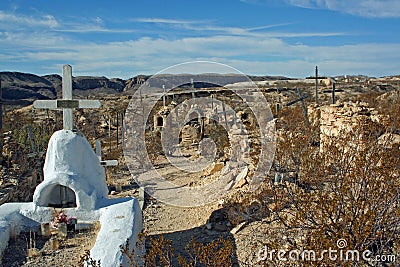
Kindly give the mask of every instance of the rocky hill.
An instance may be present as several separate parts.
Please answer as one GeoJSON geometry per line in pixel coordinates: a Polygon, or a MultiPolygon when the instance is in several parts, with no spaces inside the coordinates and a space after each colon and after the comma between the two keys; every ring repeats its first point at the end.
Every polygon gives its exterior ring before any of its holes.
{"type": "MultiPolygon", "coordinates": [[[[52,74],[43,76],[38,76],[33,74],[16,72],[0,72],[0,78],[2,83],[3,95],[3,99],[10,100],[19,100],[23,99],[32,101],[36,99],[53,99],[61,97],[62,85],[62,77],[56,74],[52,74]]],[[[86,76],[81,76],[73,77],[73,93],[76,97],[80,97],[114,95],[122,94],[131,92],[146,81],[151,76],[139,75],[126,80],[117,78],[113,78],[86,76]]],[[[234,75],[202,74],[195,76],[195,82],[194,86],[198,88],[218,86],[224,86],[224,85],[247,80],[247,78],[241,75],[234,75]],[[215,84],[200,82],[196,82],[196,80],[208,80],[211,79],[215,84]]],[[[166,74],[160,76],[152,81],[153,82],[152,86],[161,86],[161,83],[173,87],[177,86],[181,87],[190,86],[187,82],[188,78],[186,74],[176,75],[170,75],[166,74]]],[[[285,77],[261,76],[257,77],[251,76],[251,80],[271,80],[288,79],[285,77]]]]}
{"type": "MultiPolygon", "coordinates": [[[[62,86],[62,79],[60,75],[52,74],[53,75],[38,76],[33,74],[14,72],[0,72],[0,78],[2,83],[3,95],[3,99],[14,100],[26,99],[30,100],[41,99],[53,99],[61,96],[62,86]]],[[[122,92],[126,89],[131,89],[125,85],[127,85],[126,81],[121,79],[109,79],[105,77],[99,77],[79,76],[73,78],[73,90],[75,96],[85,97],[91,95],[99,95],[117,94],[122,92]]]]}
{"type": "Polygon", "coordinates": [[[21,99],[50,99],[56,97],[56,91],[52,83],[48,80],[46,78],[30,74],[15,72],[1,72],[0,77],[2,84],[2,88],[3,90],[2,95],[4,99],[18,100],[21,99]]]}
{"type": "MultiPolygon", "coordinates": [[[[74,95],[81,96],[98,95],[117,94],[122,92],[126,86],[126,81],[121,79],[115,78],[109,79],[105,77],[79,76],[73,78],[73,85],[74,95]]],[[[51,82],[56,92],[58,97],[61,97],[62,87],[62,80],[61,76],[52,74],[54,75],[47,75],[42,77],[50,82],[51,82]]]]}

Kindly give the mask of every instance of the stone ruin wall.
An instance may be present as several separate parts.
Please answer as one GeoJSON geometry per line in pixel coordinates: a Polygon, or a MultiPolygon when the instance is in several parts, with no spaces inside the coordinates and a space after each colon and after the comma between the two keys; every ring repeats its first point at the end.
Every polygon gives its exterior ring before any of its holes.
{"type": "Polygon", "coordinates": [[[383,126],[388,124],[388,117],[380,114],[373,108],[369,107],[367,103],[361,102],[345,102],[347,103],[334,104],[322,106],[310,105],[308,108],[309,119],[312,126],[317,127],[319,124],[320,134],[320,146],[322,150],[332,142],[332,137],[341,137],[346,138],[352,135],[360,140],[361,143],[366,141],[368,136],[372,134],[381,134],[373,131],[373,129],[382,128],[378,126],[383,126]],[[359,135],[354,135],[356,133],[359,135]]]}

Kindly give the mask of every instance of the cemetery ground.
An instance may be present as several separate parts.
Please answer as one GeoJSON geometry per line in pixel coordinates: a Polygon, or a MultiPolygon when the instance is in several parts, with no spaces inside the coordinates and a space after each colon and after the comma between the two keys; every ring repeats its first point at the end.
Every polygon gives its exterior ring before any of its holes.
{"type": "Polygon", "coordinates": [[[11,237],[8,247],[4,253],[1,266],[6,267],[27,266],[25,267],[33,266],[44,267],[53,266],[57,264],[60,266],[80,266],[83,262],[82,257],[85,256],[85,252],[90,250],[93,246],[96,238],[97,229],[93,228],[94,229],[80,230],[74,233],[69,233],[66,239],[58,240],[58,248],[55,250],[48,238],[44,237],[37,233],[31,232],[22,232],[17,236],[11,237]],[[35,256],[27,257],[29,246],[38,249],[40,256],[35,256]]]}
{"type": "MultiPolygon", "coordinates": [[[[247,183],[233,190],[221,201],[201,207],[189,208],[170,206],[146,195],[143,214],[148,266],[289,266],[276,258],[260,260],[259,252],[266,247],[277,250],[335,248],[338,239],[346,240],[348,248],[361,250],[369,249],[376,254],[394,254],[399,258],[400,223],[399,162],[399,144],[393,141],[400,133],[400,100],[398,90],[382,93],[345,91],[337,96],[340,102],[353,101],[359,107],[365,102],[382,116],[378,122],[370,120],[371,110],[362,107],[359,113],[351,115],[351,122],[343,121],[343,127],[351,128],[353,121],[360,124],[341,137],[330,135],[321,154],[321,141],[328,139],[321,135],[321,127],[334,127],[333,123],[324,123],[323,120],[336,121],[336,117],[325,118],[321,117],[313,118],[318,112],[309,114],[309,124],[305,121],[301,107],[297,105],[285,108],[278,113],[276,123],[278,143],[274,165],[263,186],[251,194],[247,192],[247,183]],[[285,180],[274,182],[276,173],[284,173],[285,180]],[[385,134],[391,134],[389,140],[378,139],[385,134]],[[348,146],[352,142],[356,145],[348,146]]],[[[3,150],[1,190],[1,202],[31,201],[34,188],[41,178],[40,171],[48,139],[54,130],[62,128],[61,115],[54,111],[37,111],[32,115],[32,106],[8,111],[4,123],[6,131],[3,150]],[[32,125],[32,134],[29,135],[28,125],[32,125]]],[[[139,196],[139,189],[124,162],[121,146],[121,115],[129,103],[129,97],[102,99],[104,106],[101,110],[87,112],[79,109],[75,114],[78,128],[94,146],[95,140],[102,140],[103,159],[119,159],[119,166],[106,168],[110,197],[139,196]]],[[[178,182],[187,184],[211,177],[203,174],[182,175],[167,164],[157,147],[153,147],[153,163],[160,172],[173,179],[184,178],[178,182]]],[[[53,260],[62,266],[69,259],[75,258],[68,249],[82,241],[76,238],[76,243],[58,251],[53,260]]],[[[288,100],[298,98],[296,90],[266,93],[271,103],[277,98],[288,100]]],[[[395,266],[400,263],[396,262],[340,262],[339,266],[395,266]]],[[[332,262],[325,258],[321,262],[301,261],[302,266],[332,266],[332,262]]],[[[343,116],[345,107],[337,104],[334,116],[343,116]]],[[[84,238],[89,247],[94,234],[84,233],[84,238]]],[[[321,106],[329,104],[330,98],[325,94],[325,101],[321,96],[321,106]]],[[[77,252],[82,255],[86,252],[82,247],[77,252]]],[[[313,106],[309,98],[305,105],[313,106]]],[[[21,238],[22,246],[27,246],[21,238]]]]}

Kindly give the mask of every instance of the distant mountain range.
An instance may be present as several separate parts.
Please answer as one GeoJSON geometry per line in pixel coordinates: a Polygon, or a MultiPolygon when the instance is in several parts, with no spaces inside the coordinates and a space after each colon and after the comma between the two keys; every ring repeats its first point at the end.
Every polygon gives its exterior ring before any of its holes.
{"type": "MultiPolygon", "coordinates": [[[[0,72],[0,76],[2,88],[2,93],[3,99],[15,100],[24,99],[29,99],[33,100],[38,99],[53,99],[61,96],[62,86],[62,77],[55,74],[42,76],[38,76],[33,74],[14,72],[0,72]]],[[[98,95],[117,94],[122,92],[127,89],[131,83],[121,79],[109,79],[105,77],[73,77],[73,83],[74,95],[86,97],[88,95],[98,95]]]]}
{"type": "MultiPolygon", "coordinates": [[[[1,82],[3,99],[8,100],[20,100],[51,99],[60,98],[62,89],[62,76],[55,74],[39,76],[33,74],[16,72],[0,72],[0,78],[1,82]]],[[[139,75],[126,80],[117,78],[113,78],[86,76],[73,77],[73,94],[78,97],[99,96],[126,94],[131,93],[151,76],[139,75]]],[[[232,83],[245,81],[246,77],[239,75],[200,74],[196,80],[200,80],[203,75],[208,77],[213,76],[211,79],[221,86],[232,83]]],[[[157,83],[163,83],[167,86],[181,85],[183,80],[188,80],[185,74],[177,75],[162,75],[157,81],[157,83]]],[[[281,76],[249,76],[253,81],[268,80],[280,80],[289,78],[281,76]]],[[[194,87],[210,87],[209,83],[196,83],[194,87]]]]}

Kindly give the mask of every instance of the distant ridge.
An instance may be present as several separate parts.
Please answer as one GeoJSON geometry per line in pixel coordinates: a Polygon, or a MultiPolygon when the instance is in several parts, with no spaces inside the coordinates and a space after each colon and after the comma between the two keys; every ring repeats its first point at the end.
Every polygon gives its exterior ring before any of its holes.
{"type": "MultiPolygon", "coordinates": [[[[56,74],[52,74],[40,76],[34,74],[17,72],[0,72],[0,78],[2,83],[3,99],[10,100],[21,100],[21,99],[33,101],[37,99],[54,99],[61,96],[62,84],[62,79],[60,75],[56,74]]],[[[81,76],[73,77],[73,92],[75,96],[81,97],[126,94],[134,90],[151,77],[148,75],[138,75],[126,80],[118,78],[108,78],[103,76],[99,77],[95,76],[81,76]]],[[[196,79],[201,81],[205,76],[209,77],[212,76],[216,86],[224,86],[231,83],[246,81],[246,77],[242,75],[230,74],[216,74],[211,73],[207,74],[199,74],[195,75],[185,74],[164,74],[159,76],[159,82],[171,87],[182,86],[183,81],[187,81],[187,76],[196,77],[196,79]]],[[[290,79],[283,76],[249,76],[250,80],[257,81],[290,79]]],[[[212,84],[195,82],[195,87],[200,88],[212,86],[212,84]]],[[[152,86],[161,86],[155,84],[152,86]]]]}

